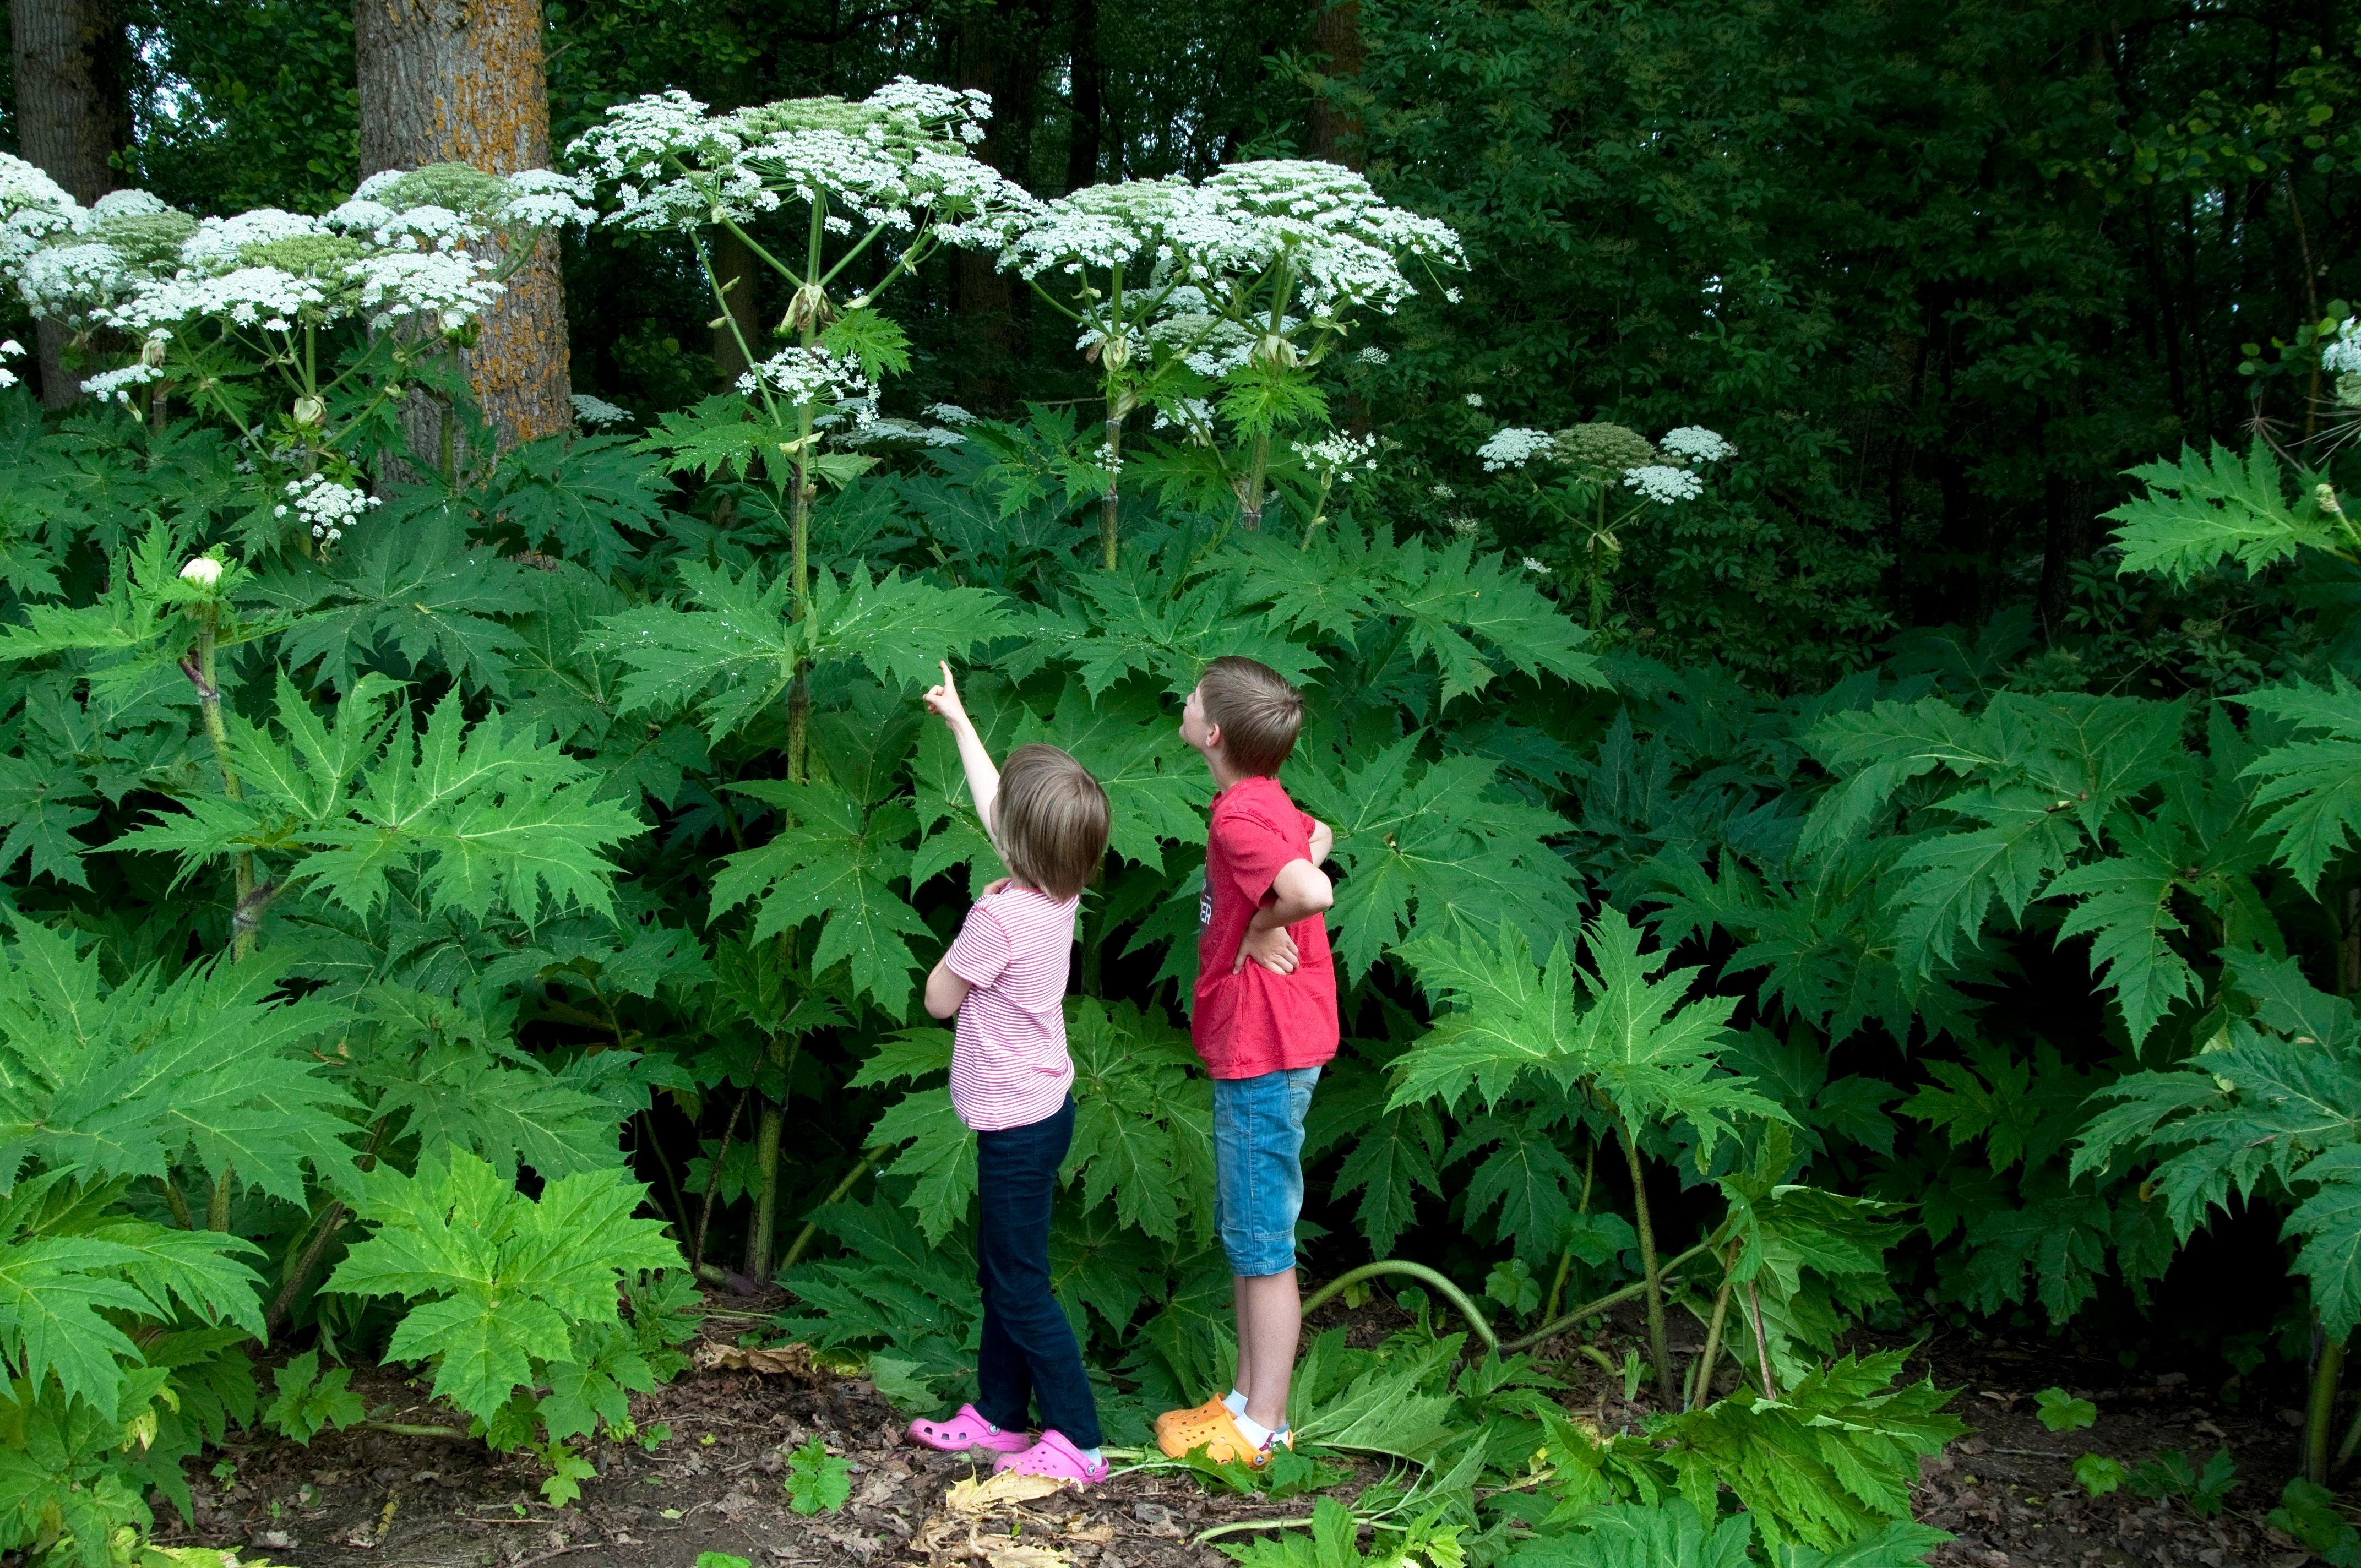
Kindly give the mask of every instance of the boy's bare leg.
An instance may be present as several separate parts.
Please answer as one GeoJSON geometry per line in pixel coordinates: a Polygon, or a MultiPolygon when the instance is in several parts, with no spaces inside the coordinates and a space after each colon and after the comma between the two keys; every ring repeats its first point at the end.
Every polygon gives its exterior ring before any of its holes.
{"type": "Polygon", "coordinates": [[[1248,1288],[1250,1281],[1246,1277],[1233,1275],[1234,1308],[1236,1333],[1236,1371],[1233,1387],[1240,1393],[1251,1395],[1253,1358],[1248,1321],[1248,1288]]]}
{"type": "Polygon", "coordinates": [[[1236,1278],[1241,1335],[1241,1374],[1254,1379],[1240,1386],[1247,1397],[1247,1418],[1275,1431],[1285,1427],[1287,1403],[1301,1326],[1301,1305],[1297,1273],[1291,1269],[1276,1275],[1236,1278]]]}

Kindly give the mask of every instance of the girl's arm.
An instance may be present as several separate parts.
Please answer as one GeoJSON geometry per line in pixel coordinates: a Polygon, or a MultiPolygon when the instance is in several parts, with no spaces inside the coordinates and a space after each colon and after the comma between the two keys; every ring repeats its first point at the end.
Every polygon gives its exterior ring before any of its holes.
{"type": "Polygon", "coordinates": [[[927,979],[924,993],[924,1004],[928,1014],[939,1020],[949,1019],[955,1015],[971,988],[970,983],[950,970],[947,957],[934,967],[927,979]]]}
{"type": "Polygon", "coordinates": [[[999,773],[960,700],[947,661],[939,663],[943,682],[924,695],[925,707],[944,719],[955,741],[980,821],[997,850],[996,813],[999,773]]]}

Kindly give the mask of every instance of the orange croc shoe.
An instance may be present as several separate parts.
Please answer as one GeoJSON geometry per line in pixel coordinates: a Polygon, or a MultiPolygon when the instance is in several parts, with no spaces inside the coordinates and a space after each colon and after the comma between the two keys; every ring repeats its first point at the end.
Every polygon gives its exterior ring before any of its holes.
{"type": "Polygon", "coordinates": [[[1224,1396],[1216,1395],[1199,1406],[1184,1409],[1173,1409],[1163,1412],[1156,1418],[1154,1428],[1159,1439],[1168,1429],[1177,1422],[1206,1420],[1216,1412],[1226,1412],[1224,1396]]]}
{"type": "MultiPolygon", "coordinates": [[[[1179,1412],[1180,1418],[1158,1435],[1159,1450],[1169,1458],[1179,1459],[1202,1449],[1214,1464],[1240,1464],[1257,1471],[1269,1464],[1269,1448],[1252,1446],[1226,1408],[1217,1402],[1211,1412],[1179,1412]]],[[[1291,1432],[1278,1439],[1292,1449],[1291,1432]]]]}

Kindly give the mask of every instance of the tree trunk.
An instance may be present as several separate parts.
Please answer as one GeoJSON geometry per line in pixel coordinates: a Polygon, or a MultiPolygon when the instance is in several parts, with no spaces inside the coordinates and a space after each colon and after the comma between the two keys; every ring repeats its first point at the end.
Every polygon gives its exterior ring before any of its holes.
{"type": "MultiPolygon", "coordinates": [[[[1365,53],[1359,23],[1359,0],[1334,0],[1315,15],[1312,49],[1327,59],[1323,74],[1331,82],[1353,82],[1360,76],[1365,53]]],[[[1362,168],[1365,156],[1360,116],[1356,109],[1338,104],[1328,91],[1318,91],[1312,103],[1307,131],[1307,157],[1343,164],[1356,170],[1362,168]]]]}
{"type": "MultiPolygon", "coordinates": [[[[115,188],[110,158],[129,144],[130,123],[127,86],[131,53],[126,31],[112,0],[11,0],[11,25],[19,155],[43,170],[77,201],[87,205],[115,188]]],[[[41,322],[37,330],[42,400],[55,408],[79,400],[79,378],[64,367],[63,358],[70,334],[61,323],[41,322]]]]}
{"type": "MultiPolygon", "coordinates": [[[[549,117],[543,49],[543,12],[536,0],[357,0],[355,16],[360,104],[360,156],[364,173],[460,161],[501,175],[549,164],[549,117]]],[[[566,324],[555,236],[543,238],[531,259],[508,280],[508,292],[483,316],[478,339],[463,356],[469,381],[502,445],[564,430],[572,421],[566,324]]]]}

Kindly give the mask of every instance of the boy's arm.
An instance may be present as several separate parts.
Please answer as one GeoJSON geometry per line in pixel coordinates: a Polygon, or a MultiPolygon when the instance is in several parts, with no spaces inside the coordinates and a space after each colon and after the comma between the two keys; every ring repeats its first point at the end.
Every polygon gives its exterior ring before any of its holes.
{"type": "Polygon", "coordinates": [[[928,691],[923,699],[927,707],[943,718],[955,742],[981,825],[998,849],[996,803],[1000,774],[960,700],[947,661],[939,663],[943,682],[928,691]]]}
{"type": "Polygon", "coordinates": [[[1306,819],[1310,824],[1309,845],[1309,860],[1315,868],[1326,864],[1334,849],[1334,836],[1333,830],[1323,822],[1306,814],[1306,819]]]}
{"type": "Polygon", "coordinates": [[[1249,921],[1232,970],[1238,973],[1249,959],[1281,974],[1292,973],[1298,963],[1298,951],[1288,927],[1330,908],[1334,901],[1332,881],[1308,860],[1297,859],[1282,866],[1274,879],[1268,897],[1249,921]]]}

